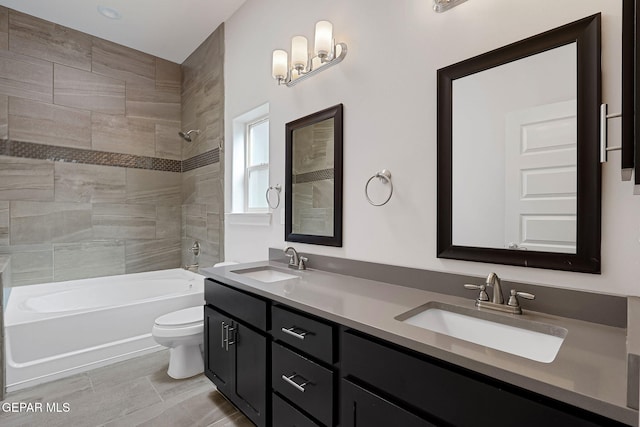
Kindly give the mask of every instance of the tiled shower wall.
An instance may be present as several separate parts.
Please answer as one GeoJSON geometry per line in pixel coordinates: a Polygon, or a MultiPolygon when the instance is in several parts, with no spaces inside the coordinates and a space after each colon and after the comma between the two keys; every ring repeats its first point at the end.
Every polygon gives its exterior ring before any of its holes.
{"type": "Polygon", "coordinates": [[[223,70],[224,48],[224,25],[220,25],[182,64],[182,126],[184,130],[195,129],[200,130],[200,135],[193,137],[193,142],[183,144],[183,172],[182,176],[183,212],[183,263],[192,263],[192,258],[188,250],[196,239],[201,243],[200,266],[210,266],[223,259],[223,229],[223,182],[224,172],[221,163],[224,128],[224,91],[223,70]],[[197,167],[203,162],[194,162],[190,159],[208,158],[208,165],[197,167]]]}
{"type": "MultiPolygon", "coordinates": [[[[12,286],[153,270],[176,267],[191,260],[181,249],[189,239],[196,238],[204,244],[201,262],[214,263],[219,255],[220,227],[207,227],[216,222],[221,206],[207,198],[218,193],[208,187],[221,177],[212,157],[219,154],[209,148],[218,141],[202,138],[183,152],[183,141],[177,136],[183,117],[192,117],[180,107],[185,98],[197,121],[185,126],[202,126],[215,134],[215,127],[202,101],[213,95],[221,97],[214,107],[222,109],[222,71],[209,72],[204,66],[197,74],[185,72],[185,82],[195,89],[191,94],[182,90],[182,74],[180,65],[23,14],[0,7],[0,194],[0,254],[11,255],[12,286]],[[210,74],[219,77],[219,92],[209,79],[210,74]],[[182,164],[189,164],[193,169],[181,174],[182,164]],[[206,116],[206,126],[196,122],[206,116]]],[[[216,61],[222,70],[222,41],[212,38],[218,46],[216,61]]]]}

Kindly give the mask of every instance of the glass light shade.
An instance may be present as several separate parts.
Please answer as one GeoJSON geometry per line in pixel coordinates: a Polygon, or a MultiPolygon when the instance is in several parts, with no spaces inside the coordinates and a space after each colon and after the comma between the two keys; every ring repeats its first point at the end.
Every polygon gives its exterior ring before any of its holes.
{"type": "Polygon", "coordinates": [[[307,39],[303,36],[293,36],[292,41],[291,60],[293,68],[300,68],[304,69],[307,65],[308,58],[307,39]]]}
{"type": "Polygon", "coordinates": [[[272,74],[273,78],[277,79],[281,78],[283,79],[287,77],[288,71],[288,55],[286,51],[282,50],[274,50],[272,60],[272,74]]]}
{"type": "Polygon", "coordinates": [[[332,34],[332,24],[328,21],[320,21],[316,23],[315,32],[315,55],[321,56],[325,56],[330,54],[331,50],[333,37],[332,34]]]}

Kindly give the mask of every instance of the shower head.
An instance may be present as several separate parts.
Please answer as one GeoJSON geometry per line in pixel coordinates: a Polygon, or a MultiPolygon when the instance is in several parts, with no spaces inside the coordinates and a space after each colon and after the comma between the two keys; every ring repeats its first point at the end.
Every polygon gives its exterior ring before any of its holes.
{"type": "Polygon", "coordinates": [[[178,133],[180,137],[182,137],[185,141],[190,142],[192,141],[192,139],[190,135],[195,132],[196,135],[199,135],[200,131],[199,129],[193,129],[186,132],[181,131],[178,133]]]}

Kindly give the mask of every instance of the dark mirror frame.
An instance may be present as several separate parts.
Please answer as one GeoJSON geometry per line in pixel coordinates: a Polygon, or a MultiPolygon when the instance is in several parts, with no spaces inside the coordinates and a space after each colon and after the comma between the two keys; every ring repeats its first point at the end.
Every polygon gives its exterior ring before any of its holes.
{"type": "Polygon", "coordinates": [[[601,80],[600,59],[601,43],[600,34],[601,16],[597,14],[438,70],[437,83],[437,104],[438,108],[437,129],[438,162],[437,229],[437,257],[443,258],[592,273],[600,273],[601,205],[601,169],[599,161],[599,113],[601,102],[601,80]],[[577,137],[577,231],[576,254],[516,250],[461,246],[454,245],[452,241],[452,123],[452,86],[453,80],[568,44],[577,43],[577,137]]]}
{"type": "Polygon", "coordinates": [[[285,241],[340,247],[342,246],[342,187],[343,179],[342,175],[343,167],[343,105],[339,104],[285,124],[286,149],[285,166],[285,241]],[[325,120],[334,118],[334,216],[333,221],[334,227],[333,236],[324,236],[293,233],[292,184],[293,160],[293,131],[325,120]]]}

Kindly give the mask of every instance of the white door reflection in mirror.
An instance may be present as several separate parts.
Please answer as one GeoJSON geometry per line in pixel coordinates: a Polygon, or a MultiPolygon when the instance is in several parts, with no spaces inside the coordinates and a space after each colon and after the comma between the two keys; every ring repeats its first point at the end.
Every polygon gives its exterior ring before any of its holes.
{"type": "Polygon", "coordinates": [[[558,103],[539,106],[515,112],[509,113],[506,118],[506,141],[505,172],[506,193],[505,198],[505,247],[513,249],[571,253],[576,253],[577,135],[576,101],[567,101],[558,103]]]}
{"type": "Polygon", "coordinates": [[[576,221],[576,140],[577,57],[576,42],[456,79],[452,83],[452,244],[459,246],[494,248],[514,248],[553,252],[575,253],[576,221]]]}

